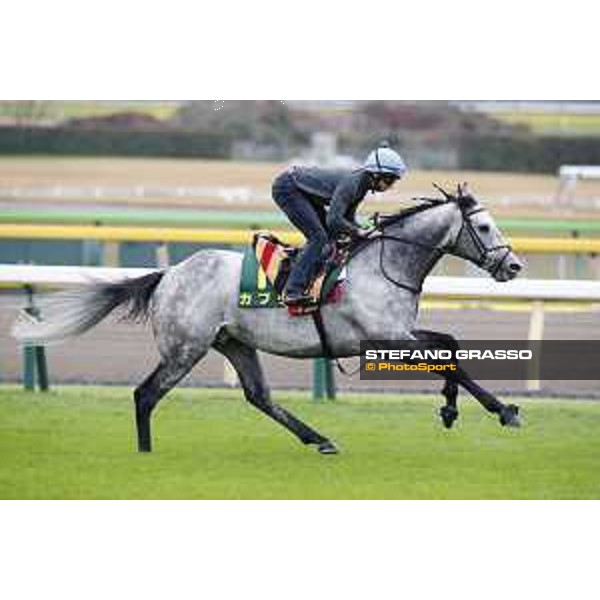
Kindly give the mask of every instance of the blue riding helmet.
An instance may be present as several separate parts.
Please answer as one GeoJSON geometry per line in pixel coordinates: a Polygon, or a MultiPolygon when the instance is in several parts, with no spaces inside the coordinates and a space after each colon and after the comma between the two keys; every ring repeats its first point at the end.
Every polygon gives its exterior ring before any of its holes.
{"type": "Polygon", "coordinates": [[[363,166],[365,170],[376,175],[391,175],[400,178],[406,173],[407,168],[401,156],[395,151],[388,147],[379,147],[370,153],[363,166]]]}

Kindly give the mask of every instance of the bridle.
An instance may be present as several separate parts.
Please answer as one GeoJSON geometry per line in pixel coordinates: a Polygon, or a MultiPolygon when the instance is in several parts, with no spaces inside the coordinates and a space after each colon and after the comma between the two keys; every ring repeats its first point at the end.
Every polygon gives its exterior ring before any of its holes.
{"type": "Polygon", "coordinates": [[[389,274],[384,263],[385,242],[388,241],[422,248],[434,254],[436,260],[432,261],[432,265],[445,253],[456,253],[462,236],[466,233],[479,255],[473,262],[481,268],[485,267],[491,254],[500,250],[505,250],[502,258],[498,260],[490,274],[494,278],[512,251],[512,247],[508,244],[504,244],[488,247],[482,239],[471,220],[473,216],[488,210],[482,206],[469,211],[464,200],[465,196],[454,197],[444,192],[447,200],[420,198],[428,203],[420,212],[451,202],[455,202],[460,210],[462,221],[460,228],[451,246],[434,246],[386,233],[386,229],[414,213],[410,211],[406,214],[400,213],[389,217],[380,223],[376,223],[370,235],[365,239],[360,241],[349,253],[348,260],[375,242],[381,241],[379,260],[380,269],[385,279],[397,287],[402,288],[417,294],[422,292],[424,276],[418,287],[393,279],[389,274]]]}
{"type": "Polygon", "coordinates": [[[469,212],[461,203],[459,198],[458,204],[462,217],[462,223],[453,245],[450,247],[449,252],[455,253],[462,235],[465,231],[469,236],[473,245],[479,254],[479,258],[472,262],[481,268],[484,268],[488,261],[489,255],[500,250],[504,249],[505,251],[501,259],[497,261],[493,269],[490,273],[494,278],[512,251],[510,244],[504,244],[488,247],[484,243],[472,222],[471,217],[482,212],[487,212],[487,209],[483,207],[478,207],[469,212]]]}

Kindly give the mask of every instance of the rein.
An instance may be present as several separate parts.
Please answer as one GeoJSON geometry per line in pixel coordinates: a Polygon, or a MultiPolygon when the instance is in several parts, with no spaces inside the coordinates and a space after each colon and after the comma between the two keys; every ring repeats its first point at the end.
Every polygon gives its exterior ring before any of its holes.
{"type": "Polygon", "coordinates": [[[433,246],[419,242],[414,240],[388,234],[384,231],[388,228],[416,214],[446,203],[444,200],[424,198],[417,198],[417,200],[423,200],[427,203],[385,218],[379,223],[376,222],[374,229],[365,240],[360,240],[358,244],[350,250],[347,260],[347,263],[355,256],[377,241],[381,241],[379,257],[379,265],[384,278],[395,286],[417,294],[422,292],[423,280],[419,283],[418,287],[402,282],[396,280],[391,277],[385,267],[384,260],[385,242],[386,240],[402,244],[418,247],[440,255],[444,253],[443,249],[437,246],[433,246]]]}
{"type": "Polygon", "coordinates": [[[381,240],[381,245],[379,261],[381,270],[385,279],[397,287],[416,293],[422,293],[423,280],[417,287],[395,280],[389,276],[384,264],[384,248],[386,240],[426,249],[441,256],[447,252],[452,253],[457,247],[462,235],[466,231],[479,255],[478,259],[474,261],[477,266],[484,268],[490,254],[504,248],[505,252],[490,274],[493,278],[500,269],[512,251],[511,245],[507,244],[487,247],[472,224],[471,217],[482,212],[486,212],[487,208],[481,207],[468,211],[457,198],[450,197],[446,200],[423,198],[416,198],[428,203],[386,218],[380,223],[376,223],[374,229],[366,240],[361,240],[349,253],[347,263],[352,258],[376,241],[381,240]],[[448,202],[457,202],[462,218],[461,227],[452,245],[447,249],[437,246],[433,246],[404,238],[385,233],[385,229],[409,217],[448,202]]]}

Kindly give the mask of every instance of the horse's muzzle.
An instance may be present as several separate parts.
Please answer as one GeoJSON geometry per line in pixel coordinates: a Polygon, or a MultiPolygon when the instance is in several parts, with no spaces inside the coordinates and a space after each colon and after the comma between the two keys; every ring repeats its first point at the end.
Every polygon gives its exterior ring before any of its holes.
{"type": "Polygon", "coordinates": [[[524,267],[523,261],[512,252],[511,252],[502,259],[502,263],[495,274],[495,279],[500,282],[503,282],[511,280],[517,277],[524,267]]]}

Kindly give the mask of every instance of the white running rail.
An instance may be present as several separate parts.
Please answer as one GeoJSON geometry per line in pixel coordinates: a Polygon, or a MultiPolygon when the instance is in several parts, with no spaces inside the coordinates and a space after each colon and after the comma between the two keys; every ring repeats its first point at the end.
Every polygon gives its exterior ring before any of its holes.
{"type": "MultiPolygon", "coordinates": [[[[517,279],[503,284],[484,277],[451,277],[433,276],[426,279],[424,286],[424,295],[430,297],[488,299],[510,299],[550,301],[554,300],[591,302],[600,301],[600,281],[590,280],[553,280],[517,279]]],[[[60,266],[14,265],[0,264],[0,284],[23,286],[38,286],[61,287],[103,281],[109,282],[121,279],[142,276],[157,269],[60,266]]]]}

